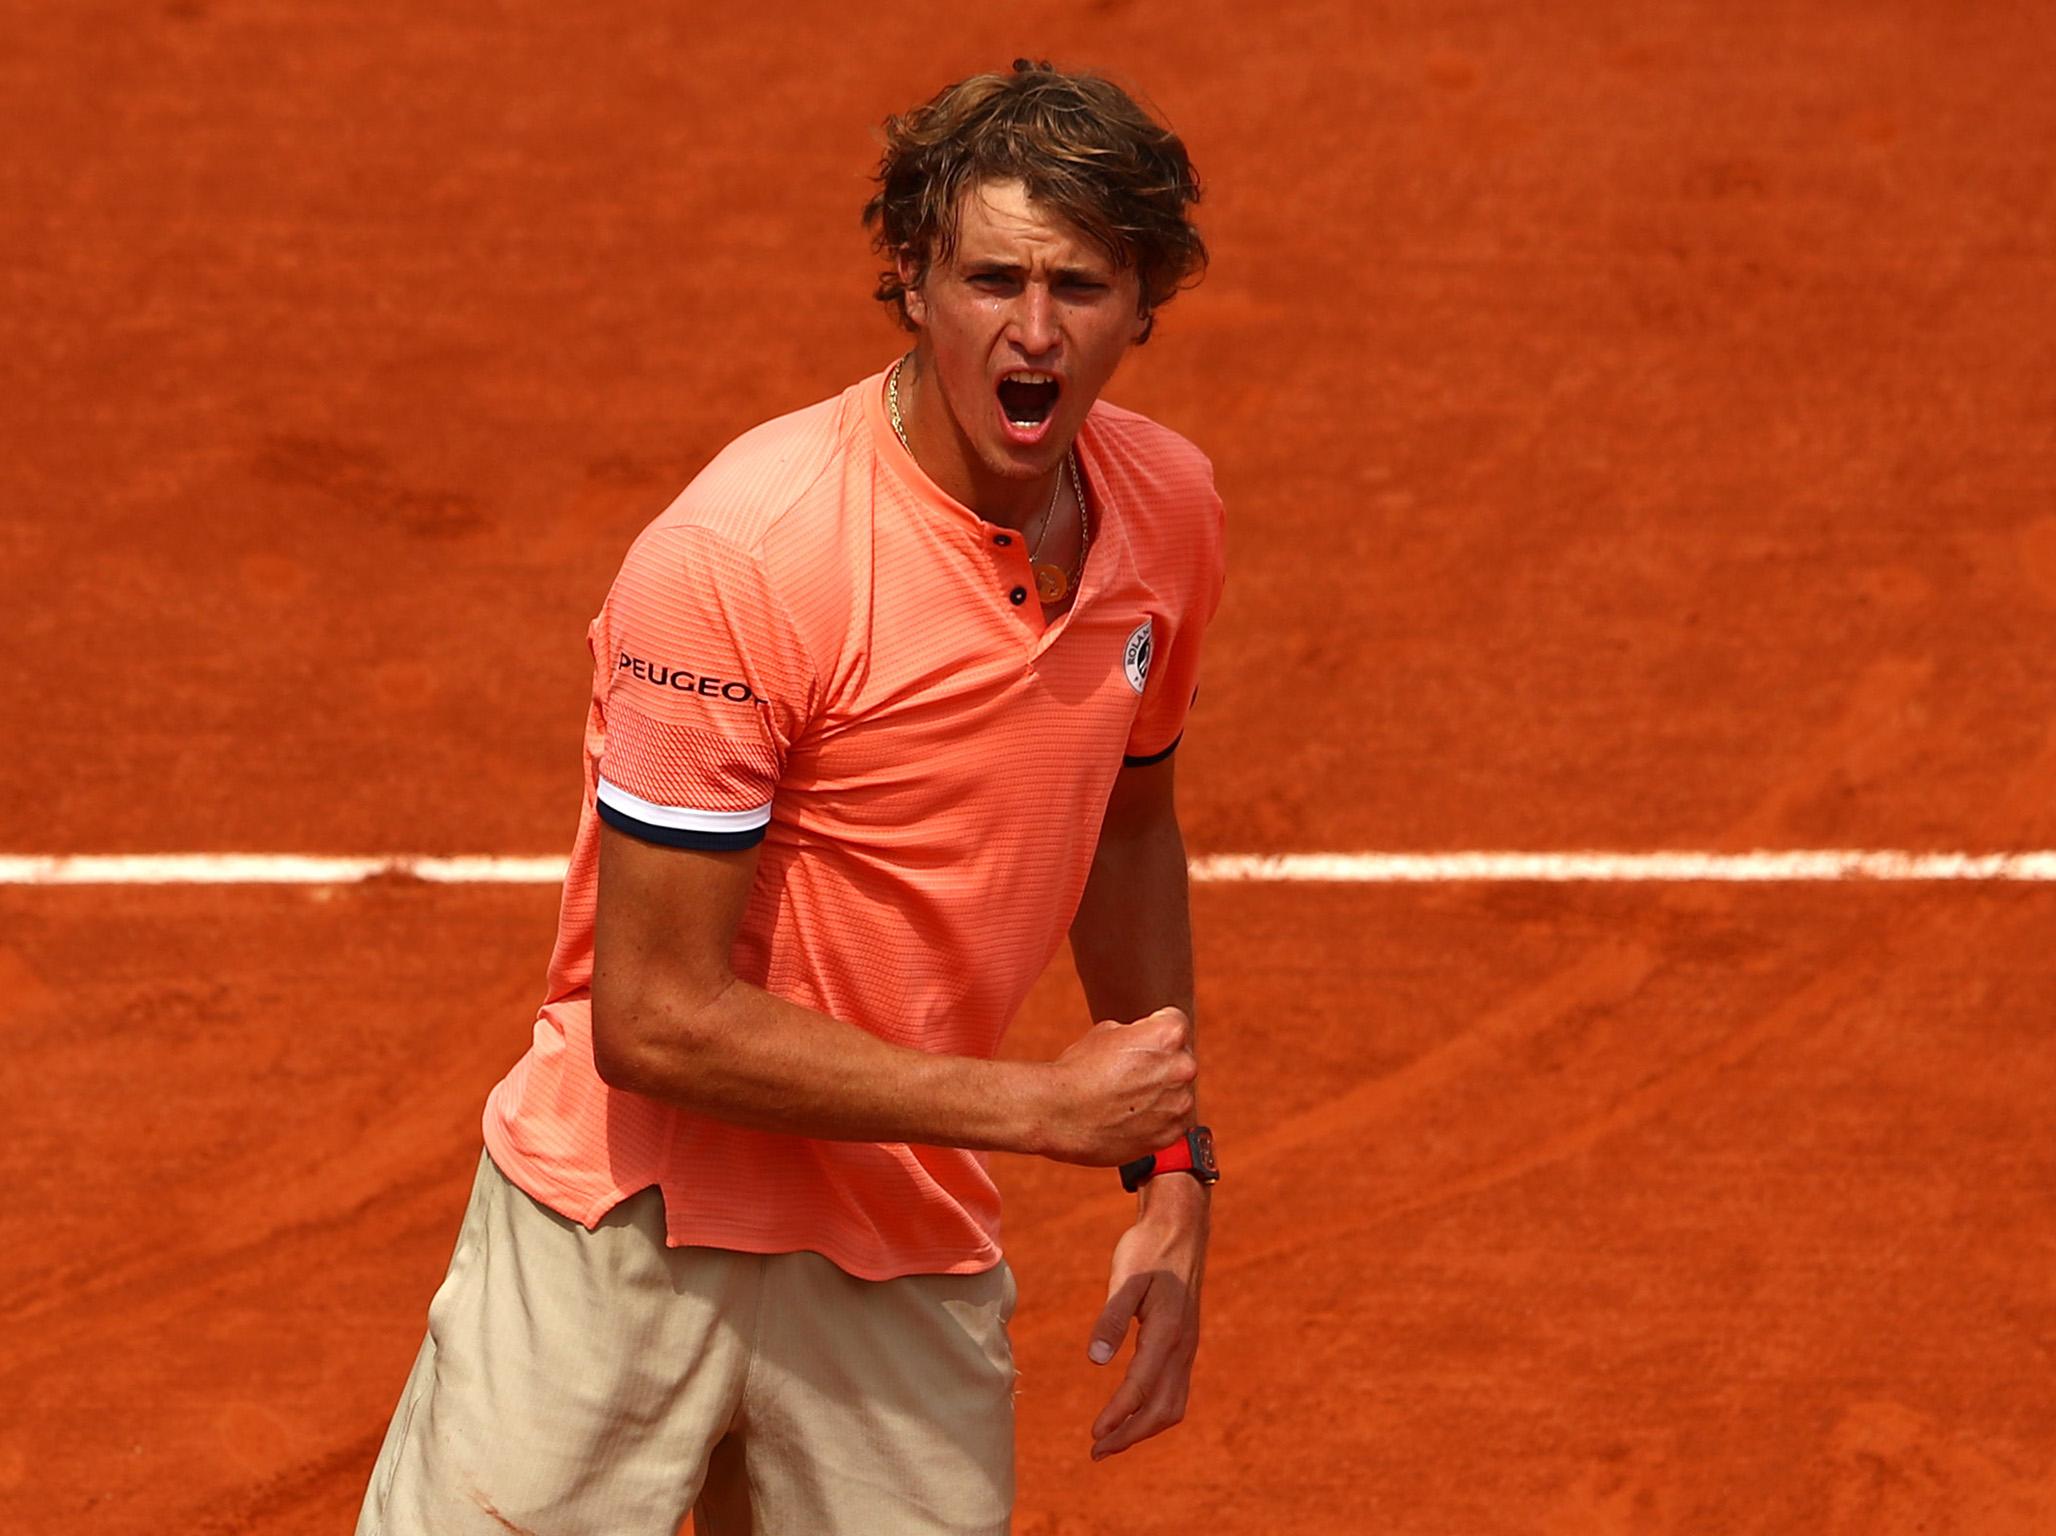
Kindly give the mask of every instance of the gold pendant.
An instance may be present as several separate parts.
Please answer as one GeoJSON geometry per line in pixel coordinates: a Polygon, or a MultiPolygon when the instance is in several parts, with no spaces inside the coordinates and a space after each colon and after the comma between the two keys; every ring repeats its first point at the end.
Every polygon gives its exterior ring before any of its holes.
{"type": "Polygon", "coordinates": [[[1052,564],[1036,563],[1033,568],[1038,595],[1044,604],[1053,605],[1064,600],[1069,590],[1069,578],[1064,570],[1052,564]]]}

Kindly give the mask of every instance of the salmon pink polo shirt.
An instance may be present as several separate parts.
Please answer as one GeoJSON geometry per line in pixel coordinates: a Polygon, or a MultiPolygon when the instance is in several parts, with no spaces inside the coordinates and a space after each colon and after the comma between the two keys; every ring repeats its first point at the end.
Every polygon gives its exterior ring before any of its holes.
{"type": "Polygon", "coordinates": [[[815,1250],[858,1278],[983,1271],[999,1261],[999,1202],[982,1154],[957,1148],[822,1140],[743,1128],[604,1084],[594,1068],[589,1005],[600,826],[684,849],[761,846],[758,870],[731,956],[737,977],[905,1047],[986,1058],[1064,937],[1082,894],[1111,788],[1123,764],[1159,760],[1179,742],[1223,578],[1223,514],[1207,459],[1174,432],[1102,401],[1076,439],[1094,530],[1072,609],[1046,624],[1020,535],[984,521],[938,489],[900,445],[885,414],[882,371],[829,400],[758,427],[726,448],[636,540],[588,636],[595,672],[585,738],[584,807],[562,899],[558,935],[531,1047],[488,1097],[483,1130],[492,1159],[526,1193],[589,1228],[630,1193],[661,1186],[670,1242],[761,1253],[815,1250]]]}

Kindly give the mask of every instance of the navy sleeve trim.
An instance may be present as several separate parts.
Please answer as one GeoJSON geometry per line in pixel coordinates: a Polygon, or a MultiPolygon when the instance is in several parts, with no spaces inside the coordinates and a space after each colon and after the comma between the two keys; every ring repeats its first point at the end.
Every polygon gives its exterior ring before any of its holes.
{"type": "Polygon", "coordinates": [[[1156,753],[1144,755],[1124,755],[1122,764],[1126,767],[1147,767],[1161,762],[1170,757],[1182,741],[1182,732],[1169,745],[1156,753]]]}
{"type": "Polygon", "coordinates": [[[710,831],[688,828],[659,826],[635,819],[603,801],[597,801],[596,808],[602,822],[616,830],[644,842],[660,846],[715,851],[733,851],[753,847],[764,839],[767,825],[736,831],[710,831]]]}

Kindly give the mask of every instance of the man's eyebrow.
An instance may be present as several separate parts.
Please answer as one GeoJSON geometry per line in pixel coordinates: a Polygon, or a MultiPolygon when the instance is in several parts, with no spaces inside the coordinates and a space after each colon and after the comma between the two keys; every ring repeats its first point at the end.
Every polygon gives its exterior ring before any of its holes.
{"type": "MultiPolygon", "coordinates": [[[[1026,265],[1002,256],[964,256],[960,263],[967,272],[978,275],[991,274],[1019,277],[1029,270],[1026,265]]],[[[1053,277],[1061,281],[1103,282],[1109,280],[1107,271],[1095,265],[1067,263],[1051,268],[1053,277]]]]}

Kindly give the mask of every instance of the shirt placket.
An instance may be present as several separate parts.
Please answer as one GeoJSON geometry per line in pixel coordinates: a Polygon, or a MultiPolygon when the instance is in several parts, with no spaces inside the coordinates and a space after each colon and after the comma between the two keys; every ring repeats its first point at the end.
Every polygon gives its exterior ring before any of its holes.
{"type": "MultiPolygon", "coordinates": [[[[1127,555],[1122,521],[1106,488],[1106,477],[1100,473],[1081,441],[1080,452],[1084,464],[1093,470],[1088,479],[1093,509],[1093,539],[1085,551],[1077,591],[1069,609],[1048,625],[1038,623],[1033,655],[1038,658],[1077,624],[1116,579],[1127,555]]],[[[1034,599],[1032,569],[1029,574],[1030,601],[1040,620],[1040,606],[1034,599]]]]}
{"type": "Polygon", "coordinates": [[[1046,624],[1035,586],[1032,568],[1023,539],[1017,532],[987,524],[981,535],[991,572],[990,579],[1000,604],[1018,623],[1031,646],[1037,649],[1047,640],[1051,626],[1046,624]]]}

